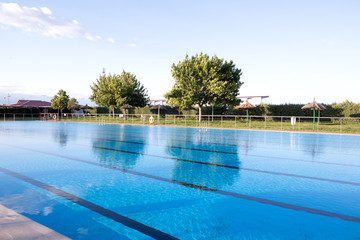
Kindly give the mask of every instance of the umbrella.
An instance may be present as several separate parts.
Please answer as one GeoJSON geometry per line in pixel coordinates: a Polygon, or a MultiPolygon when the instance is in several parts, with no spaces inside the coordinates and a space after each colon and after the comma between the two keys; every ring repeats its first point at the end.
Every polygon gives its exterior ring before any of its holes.
{"type": "MultiPolygon", "coordinates": [[[[78,105],[78,106],[75,106],[70,108],[72,114],[74,114],[74,111],[79,111],[80,110],[80,106],[78,105]]],[[[73,116],[73,115],[72,116],[73,116]]]]}
{"type": "Polygon", "coordinates": [[[74,110],[79,111],[80,109],[80,107],[78,106],[74,106],[76,107],[71,107],[70,110],[74,110]]]}
{"type": "Polygon", "coordinates": [[[134,109],[136,108],[128,104],[125,105],[120,108],[123,109],[134,109]]]}
{"type": "Polygon", "coordinates": [[[85,105],[80,107],[80,109],[93,109],[93,108],[89,106],[87,104],[85,105]]]}
{"type": "Polygon", "coordinates": [[[313,110],[313,129],[315,129],[315,111],[318,110],[318,117],[320,117],[320,111],[323,110],[327,109],[324,105],[320,104],[315,101],[315,98],[314,98],[312,103],[310,103],[302,107],[301,109],[309,109],[313,110]]]}
{"type": "Polygon", "coordinates": [[[236,109],[246,109],[247,115],[247,123],[248,125],[248,120],[249,116],[248,109],[255,108],[256,108],[256,106],[249,103],[247,98],[245,102],[245,103],[236,107],[236,109]]]}
{"type": "MultiPolygon", "coordinates": [[[[85,109],[83,110],[88,109],[93,109],[93,107],[91,107],[86,104],[87,105],[80,105],[80,109],[85,109]]],[[[85,115],[85,110],[84,113],[85,115]]]]}
{"type": "Polygon", "coordinates": [[[158,104],[159,105],[155,105],[150,108],[151,109],[153,110],[158,109],[158,115],[160,115],[160,109],[165,110],[167,109],[162,105],[158,104]]]}
{"type": "Polygon", "coordinates": [[[159,123],[160,115],[160,109],[166,110],[166,109],[163,105],[157,104],[159,105],[155,105],[150,108],[151,109],[153,110],[158,109],[158,121],[159,123]]]}
{"type": "Polygon", "coordinates": [[[135,107],[128,104],[125,105],[121,107],[121,109],[125,109],[125,116],[126,114],[126,109],[135,109],[135,107]]]}

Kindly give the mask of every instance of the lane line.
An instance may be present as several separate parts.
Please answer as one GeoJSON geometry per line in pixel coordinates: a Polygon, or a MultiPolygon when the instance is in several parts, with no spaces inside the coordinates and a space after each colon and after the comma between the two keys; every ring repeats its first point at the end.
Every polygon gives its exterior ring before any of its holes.
{"type": "MultiPolygon", "coordinates": [[[[246,156],[248,156],[260,158],[266,158],[279,159],[291,161],[307,162],[312,163],[317,163],[321,164],[334,165],[352,167],[360,167],[360,165],[353,164],[339,163],[330,162],[318,161],[313,161],[300,159],[284,157],[270,156],[260,155],[246,154],[246,156]]],[[[169,146],[163,146],[165,147],[176,148],[181,149],[202,151],[220,153],[225,153],[229,154],[238,155],[237,153],[227,152],[216,151],[201,149],[195,149],[179,147],[169,146]]],[[[147,143],[141,143],[137,142],[127,141],[113,139],[97,138],[93,138],[95,139],[108,141],[121,142],[127,143],[140,144],[147,145],[147,143]]],[[[148,144],[150,145],[154,145],[155,144],[148,144]]],[[[157,146],[162,146],[160,145],[155,145],[157,146]]],[[[239,155],[242,156],[243,154],[239,155]]]]}
{"type": "MultiPolygon", "coordinates": [[[[334,165],[350,167],[360,167],[360,165],[334,162],[317,161],[298,159],[294,158],[282,157],[262,155],[246,154],[236,153],[230,152],[216,151],[204,149],[197,149],[187,148],[175,146],[163,146],[165,147],[193,150],[209,152],[222,153],[229,154],[233,155],[246,156],[261,158],[284,159],[282,160],[295,161],[304,162],[315,163],[331,165],[334,165]]],[[[93,138],[96,139],[110,141],[114,141],[121,142],[137,144],[147,144],[145,143],[130,141],[112,139],[102,138],[93,138]]],[[[138,138],[146,139],[146,138],[138,136],[139,137],[130,136],[126,136],[127,138],[131,138],[140,139],[138,138]]],[[[354,156],[358,156],[356,155],[343,153],[345,154],[341,154],[341,155],[354,156]]],[[[306,152],[311,152],[313,151],[297,150],[295,151],[306,152]]],[[[120,135],[112,134],[106,134],[105,135],[114,136],[118,136],[120,135]]],[[[193,143],[192,141],[185,141],[185,140],[182,142],[186,142],[193,143]]],[[[262,148],[266,149],[268,148],[260,147],[255,147],[258,148],[262,148]]],[[[181,141],[183,140],[178,140],[172,139],[175,141],[181,141]]],[[[244,147],[245,146],[239,145],[236,146],[244,147]]],[[[316,151],[313,152],[320,153],[322,152],[316,151]]],[[[163,145],[155,145],[157,146],[161,146],[163,145]]],[[[211,143],[207,143],[205,144],[209,144],[211,143]]],[[[215,143],[213,144],[217,144],[219,143],[215,143]]],[[[281,149],[279,150],[283,150],[285,149],[281,149]]],[[[335,154],[337,153],[333,153],[331,154],[335,154]]],[[[154,145],[156,144],[151,144],[154,145]]]]}
{"type": "MultiPolygon", "coordinates": [[[[216,134],[212,134],[206,133],[206,136],[212,139],[219,139],[228,141],[235,142],[243,140],[249,140],[246,138],[259,139],[263,140],[263,136],[245,135],[235,135],[239,138],[228,138],[218,137],[218,135],[216,134]]],[[[136,133],[134,134],[142,133],[142,131],[134,131],[130,130],[116,129],[118,130],[122,130],[121,132],[125,134],[130,133],[136,133]]],[[[298,144],[299,146],[303,146],[309,148],[314,145],[312,144],[298,144]]],[[[344,145],[346,146],[342,146],[342,148],[355,149],[357,149],[357,147],[353,146],[348,146],[344,145]]],[[[273,139],[279,139],[276,137],[277,138],[271,137],[272,138],[267,137],[269,140],[269,141],[273,142],[273,139]]],[[[186,135],[182,135],[176,134],[177,136],[181,136],[185,138],[186,138],[186,135]]],[[[110,131],[105,130],[104,132],[107,134],[112,134],[108,132],[110,131]]],[[[329,145],[325,145],[321,144],[323,145],[317,145],[320,147],[328,146],[329,145]]],[[[300,134],[303,132],[295,132],[300,134]]],[[[160,135],[168,135],[163,133],[160,135]]],[[[226,129],[229,130],[235,130],[233,129],[226,129]]],[[[175,132],[171,132],[172,135],[175,132]]],[[[200,133],[198,132],[193,132],[196,133],[200,133]]],[[[258,130],[253,130],[256,131],[258,130]]]]}
{"type": "Polygon", "coordinates": [[[215,150],[201,149],[195,148],[191,148],[175,146],[163,145],[147,143],[146,144],[144,143],[129,141],[112,139],[100,138],[94,138],[94,139],[106,141],[120,142],[127,143],[142,145],[147,145],[165,147],[170,148],[181,149],[197,151],[201,151],[215,153],[227,154],[238,155],[238,153],[221,151],[215,150]]]}
{"type": "Polygon", "coordinates": [[[6,174],[45,190],[54,194],[62,197],[72,202],[82,206],[90,210],[98,213],[104,216],[122,224],[138,231],[153,238],[162,240],[173,239],[178,239],[168,234],[129,218],[119,214],[115,212],[105,208],[72,194],[47,184],[34,179],[13,171],[0,167],[0,171],[6,174]]]}
{"type": "MultiPolygon", "coordinates": [[[[251,136],[245,135],[247,136],[241,135],[236,135],[241,138],[240,139],[236,139],[232,138],[230,139],[226,138],[225,140],[235,142],[240,140],[245,140],[244,137],[250,137],[253,139],[263,139],[256,136],[251,136]]],[[[229,146],[235,146],[246,147],[246,146],[239,144],[241,145],[235,144],[227,144],[215,142],[200,142],[202,143],[209,144],[213,144],[229,146]]],[[[121,129],[121,133],[127,134],[128,133],[134,133],[136,134],[140,132],[138,131],[129,130],[123,131],[125,130],[121,129]]],[[[105,130],[101,131],[97,131],[100,133],[105,133],[106,135],[119,136],[114,134],[108,133],[110,131],[105,130]]],[[[324,152],[318,151],[297,150],[294,151],[307,152],[311,152],[322,153],[324,152]]],[[[297,144],[300,146],[305,146],[308,148],[312,148],[310,147],[315,145],[304,144],[297,144]]],[[[191,142],[193,141],[189,141],[171,138],[170,140],[176,141],[191,142]]],[[[355,147],[351,147],[344,145],[346,146],[342,146],[342,148],[347,148],[358,149],[355,147]]],[[[341,155],[347,155],[358,156],[353,154],[341,153],[341,155]]],[[[212,138],[210,139],[222,139],[223,141],[223,138],[210,137],[212,138]]],[[[331,152],[331,154],[340,154],[337,152],[331,152]]],[[[259,148],[269,149],[270,148],[262,147],[256,147],[259,148]]],[[[319,147],[328,146],[326,145],[319,145],[319,147]]],[[[144,137],[137,136],[138,138],[142,138],[145,139],[144,137]]],[[[287,149],[279,148],[281,150],[285,150],[287,149]]],[[[129,137],[136,138],[135,136],[131,136],[129,137]]],[[[302,133],[300,132],[296,132],[300,134],[302,133]]],[[[257,131],[259,130],[255,130],[253,131],[257,131]]],[[[184,135],[182,135],[185,139],[184,135]]],[[[227,129],[230,130],[232,129],[227,129]]],[[[166,134],[161,134],[164,135],[166,134]]]]}
{"type": "MultiPolygon", "coordinates": [[[[85,160],[65,156],[57,154],[44,152],[36,150],[26,149],[25,150],[37,152],[59,157],[80,162],[102,167],[127,173],[152,179],[192,188],[224,195],[256,202],[288,209],[305,212],[318,215],[329,217],[336,218],[347,221],[353,222],[360,223],[360,217],[352,216],[318,209],[292,204],[285,203],[268,199],[242,194],[226,191],[199,185],[184,182],[152,175],[131,170],[119,168],[114,166],[92,162],[85,160]]],[[[5,168],[0,168],[0,170],[5,168]]]]}
{"type": "MultiPolygon", "coordinates": [[[[198,164],[210,166],[220,167],[238,170],[243,170],[252,172],[263,173],[267,174],[283,176],[300,178],[313,180],[343,184],[356,186],[360,186],[360,183],[356,182],[324,178],[308,176],[296,174],[276,172],[274,171],[263,170],[247,168],[228,165],[223,164],[211,163],[204,162],[200,161],[190,160],[172,157],[163,156],[150,154],[141,153],[130,151],[110,148],[95,146],[91,146],[80,144],[73,144],[75,145],[96,148],[94,149],[99,149],[118,152],[131,154],[145,156],[153,157],[172,160],[185,162],[198,164]]],[[[64,155],[59,155],[46,152],[40,150],[36,150],[22,147],[5,144],[2,144],[12,147],[35,152],[43,153],[51,155],[65,157],[72,158],[64,155]]]]}
{"type": "Polygon", "coordinates": [[[302,178],[307,179],[322,181],[337,183],[344,184],[352,185],[356,186],[360,186],[360,183],[347,181],[330,179],[324,178],[314,177],[295,174],[270,171],[254,169],[247,168],[228,165],[221,164],[209,163],[199,161],[182,159],[178,158],[168,157],[141,153],[124,150],[115,149],[102,147],[95,146],[91,146],[94,148],[112,151],[114,151],[126,153],[139,155],[146,156],[161,158],[174,160],[205,165],[212,166],[221,167],[240,170],[244,170],[254,172],[264,173],[268,174],[285,176],[302,178]]]}

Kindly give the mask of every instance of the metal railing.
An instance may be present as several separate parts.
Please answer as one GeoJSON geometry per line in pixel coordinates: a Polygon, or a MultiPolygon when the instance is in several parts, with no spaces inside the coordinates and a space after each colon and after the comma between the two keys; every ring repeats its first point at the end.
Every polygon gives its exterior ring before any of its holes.
{"type": "Polygon", "coordinates": [[[360,133],[360,118],[340,117],[314,117],[284,116],[249,116],[248,121],[246,115],[203,115],[200,123],[198,115],[172,115],[168,114],[164,115],[150,114],[91,114],[89,113],[80,115],[68,113],[60,115],[56,113],[36,114],[8,114],[4,113],[0,115],[0,120],[7,121],[45,120],[57,121],[94,122],[99,124],[112,123],[152,125],[172,125],[189,127],[212,128],[210,127],[226,128],[249,129],[279,130],[294,131],[308,131],[360,133]]]}

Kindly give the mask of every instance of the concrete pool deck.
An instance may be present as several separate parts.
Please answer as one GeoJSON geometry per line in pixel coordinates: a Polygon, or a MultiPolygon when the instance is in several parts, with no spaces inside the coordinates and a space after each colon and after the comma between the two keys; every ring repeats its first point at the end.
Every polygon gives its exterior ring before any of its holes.
{"type": "Polygon", "coordinates": [[[22,215],[15,212],[15,211],[11,210],[0,204],[0,239],[5,240],[63,240],[67,240],[71,239],[60,234],[49,228],[38,223],[22,215]]]}

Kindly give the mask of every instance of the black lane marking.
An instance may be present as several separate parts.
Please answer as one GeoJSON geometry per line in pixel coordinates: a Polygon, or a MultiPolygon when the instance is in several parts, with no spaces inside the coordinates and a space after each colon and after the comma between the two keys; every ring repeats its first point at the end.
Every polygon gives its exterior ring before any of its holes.
{"type": "Polygon", "coordinates": [[[201,162],[202,161],[189,160],[177,158],[147,154],[123,150],[108,148],[95,146],[91,146],[94,148],[112,151],[114,151],[132,154],[154,157],[168,159],[179,161],[187,162],[205,165],[221,167],[235,169],[240,170],[244,170],[254,172],[264,173],[268,174],[285,176],[302,178],[307,179],[323,181],[336,183],[352,185],[356,186],[360,186],[360,183],[347,181],[338,180],[323,178],[307,176],[294,174],[287,173],[283,173],[270,171],[254,169],[239,167],[228,165],[211,163],[201,162]]]}
{"type": "MultiPolygon", "coordinates": [[[[279,159],[291,161],[307,162],[312,163],[317,163],[321,164],[334,165],[352,167],[360,167],[360,165],[353,164],[339,163],[327,162],[321,161],[317,161],[305,160],[293,158],[282,157],[270,156],[260,155],[246,154],[246,156],[261,158],[266,158],[279,159]]],[[[137,144],[141,144],[145,145],[145,143],[135,142],[131,141],[127,141],[112,139],[100,138],[96,138],[94,139],[109,141],[117,142],[130,143],[137,144]]],[[[187,148],[172,146],[165,146],[163,147],[168,147],[182,149],[188,149],[193,150],[204,151],[220,153],[224,153],[224,152],[208,150],[200,149],[195,149],[187,148]]],[[[237,153],[226,152],[226,153],[231,154],[237,155],[237,153]]],[[[160,146],[162,145],[158,145],[156,146],[160,146]]]]}
{"type": "MultiPolygon", "coordinates": [[[[206,143],[222,145],[235,146],[244,146],[242,145],[230,144],[226,144],[214,142],[201,142],[206,144],[206,143]]],[[[230,141],[235,141],[244,140],[244,135],[236,135],[242,138],[238,139],[230,138],[225,138],[225,140],[230,141]]],[[[127,130],[126,131],[122,130],[121,129],[121,133],[127,134],[128,133],[135,133],[135,134],[139,133],[139,131],[127,130]]],[[[98,131],[98,132],[107,134],[108,135],[118,136],[119,135],[108,133],[110,132],[106,130],[104,131],[98,131]]],[[[310,147],[314,145],[304,144],[298,144],[299,146],[303,146],[310,147]]],[[[346,148],[357,149],[356,147],[342,146],[342,148],[346,148]]],[[[245,137],[247,136],[252,138],[261,139],[259,137],[253,136],[245,135],[245,137]]],[[[176,139],[171,139],[175,141],[179,141],[192,142],[190,141],[176,139]]],[[[300,150],[296,150],[296,151],[307,152],[314,152],[312,151],[300,150]]],[[[213,139],[219,139],[223,140],[223,138],[213,137],[210,138],[213,139]]],[[[256,129],[252,131],[264,131],[262,130],[256,129]]],[[[354,155],[352,154],[347,154],[345,153],[341,155],[354,155]]],[[[306,132],[295,132],[298,133],[308,133],[306,132]]],[[[225,130],[235,130],[233,129],[226,129],[225,127],[225,130]]],[[[321,147],[325,146],[327,145],[318,145],[321,147]]],[[[332,152],[332,154],[337,154],[337,152],[332,152]]],[[[237,130],[245,130],[243,129],[234,129],[237,130]]],[[[141,138],[145,139],[144,137],[139,137],[137,138],[141,138]]],[[[321,153],[321,151],[314,151],[317,152],[321,153]]],[[[279,133],[283,133],[284,132],[279,131],[279,133]]],[[[287,133],[286,130],[284,133],[287,133]]],[[[167,135],[165,134],[160,134],[163,135],[167,135]]],[[[139,126],[141,125],[137,125],[135,126],[139,126]]],[[[317,134],[319,133],[315,133],[313,134],[317,134]]],[[[134,136],[130,136],[133,137],[134,139],[134,136]]],[[[336,134],[338,133],[333,133],[336,134]]]]}
{"type": "MultiPolygon", "coordinates": [[[[249,137],[257,139],[263,139],[263,138],[255,136],[245,135],[238,134],[240,135],[236,135],[241,138],[225,138],[225,140],[230,141],[235,141],[244,140],[244,137],[249,137]]],[[[225,128],[219,130],[229,130],[248,131],[256,131],[267,132],[269,131],[258,129],[239,129],[225,128]]],[[[130,130],[126,130],[126,132],[122,129],[121,133],[133,133],[138,134],[136,133],[142,132],[135,130],[136,131],[130,130]]],[[[212,142],[202,142],[205,143],[234,146],[243,146],[241,145],[224,144],[212,142]]],[[[280,131],[272,131],[270,132],[281,133],[279,134],[286,133],[293,133],[293,132],[283,131],[278,130],[280,131]]],[[[318,134],[322,132],[294,132],[295,133],[300,133],[318,134]]],[[[126,124],[125,125],[134,126],[138,126],[147,127],[151,125],[145,125],[145,126],[137,124],[138,125],[126,124]]],[[[304,144],[297,144],[300,146],[310,147],[314,145],[304,144]]],[[[346,146],[342,146],[342,148],[346,148],[357,149],[357,147],[346,146]]],[[[106,130],[104,131],[97,131],[105,133],[104,132],[109,135],[115,135],[107,133],[110,131],[106,130]]],[[[219,139],[224,140],[223,138],[215,137],[211,137],[211,139],[219,139]]],[[[96,122],[87,122],[85,123],[96,124],[96,122]]],[[[308,152],[314,152],[312,151],[307,151],[301,150],[299,151],[308,152]]],[[[179,140],[173,139],[171,140],[180,141],[185,141],[183,140],[179,140]]],[[[319,145],[321,147],[326,146],[328,145],[319,145]]],[[[332,152],[332,154],[337,154],[337,152],[332,152]]],[[[353,154],[349,154],[343,153],[346,155],[351,155],[353,154]]],[[[332,133],[335,134],[339,134],[336,132],[332,133]]],[[[321,151],[314,151],[317,152],[321,153],[321,151]]],[[[210,134],[216,136],[218,136],[215,134],[210,134]]],[[[212,129],[218,129],[216,128],[209,128],[212,129]]],[[[75,123],[79,123],[77,122],[72,122],[75,123]]],[[[112,124],[116,124],[118,123],[114,123],[112,124]]],[[[165,135],[167,134],[163,134],[161,135],[165,135]]],[[[170,133],[173,134],[173,132],[170,133]]],[[[353,135],[356,136],[358,135],[353,135]]]]}
{"type": "Polygon", "coordinates": [[[154,228],[148,226],[129,218],[110,210],[102,207],[98,205],[79,197],[47,184],[18,173],[12,171],[4,168],[0,167],[0,171],[8,175],[16,178],[52,193],[64,198],[72,202],[82,206],[90,210],[98,213],[104,216],[122,224],[138,231],[153,238],[162,240],[171,239],[179,239],[166,233],[160,231],[154,228]]]}
{"type": "MultiPolygon", "coordinates": [[[[291,158],[285,158],[273,156],[266,156],[256,155],[246,154],[247,156],[260,157],[275,158],[298,161],[315,163],[314,161],[297,159],[291,158]]],[[[200,143],[205,144],[212,144],[217,145],[245,147],[246,148],[249,146],[238,144],[227,144],[223,143],[213,142],[200,141],[200,143]]],[[[316,163],[325,164],[344,166],[359,167],[360,167],[360,165],[353,164],[331,163],[327,162],[317,161],[316,163]]],[[[146,139],[145,137],[137,136],[132,136],[126,135],[125,136],[126,132],[120,132],[124,134],[125,135],[120,135],[129,138],[142,139],[146,139]]],[[[337,154],[343,156],[343,155],[352,156],[357,156],[357,155],[345,153],[332,152],[328,152],[326,153],[337,154]]],[[[300,152],[319,153],[325,153],[320,151],[295,150],[291,150],[294,151],[300,152]]],[[[187,142],[192,143],[194,141],[190,141],[177,139],[172,138],[171,141],[187,142]]],[[[211,151],[213,150],[200,149],[182,148],[185,149],[204,151],[211,151]]],[[[104,135],[115,136],[120,136],[117,134],[111,134],[106,132],[106,134],[102,133],[100,133],[104,135]]],[[[216,152],[230,154],[239,154],[237,153],[227,152],[215,151],[216,152]]],[[[268,147],[262,147],[256,146],[255,148],[269,149],[270,148],[268,147]]],[[[129,143],[140,144],[145,144],[143,143],[128,141],[129,143]]],[[[103,140],[112,141],[116,141],[118,140],[108,139],[104,139],[103,140]]],[[[181,147],[171,146],[166,146],[169,147],[179,148],[181,147]]],[[[285,150],[287,149],[281,148],[277,148],[280,150],[285,150]]],[[[101,138],[94,138],[97,139],[103,139],[101,138]]],[[[160,146],[162,145],[157,145],[160,146]]]]}
{"type": "MultiPolygon", "coordinates": [[[[352,167],[360,167],[360,165],[353,164],[339,163],[331,162],[317,161],[298,159],[294,158],[270,156],[260,155],[246,154],[246,156],[254,157],[259,158],[263,158],[268,159],[266,158],[279,159],[289,161],[295,161],[302,162],[322,164],[331,165],[341,166],[352,167]]],[[[93,138],[101,140],[102,139],[108,141],[119,141],[117,140],[108,139],[98,138],[93,138]]],[[[136,144],[144,144],[146,143],[142,143],[130,141],[122,141],[136,144]]],[[[143,137],[137,137],[131,136],[127,136],[125,137],[136,138],[141,138],[146,139],[143,137]]],[[[113,136],[117,136],[119,135],[113,134],[105,134],[108,135],[113,136]]],[[[354,156],[356,155],[349,154],[345,154],[343,155],[349,155],[354,156]]],[[[190,141],[185,141],[184,139],[184,142],[192,142],[190,141]]],[[[173,140],[176,141],[183,141],[181,140],[173,140]]],[[[78,144],[76,145],[80,145],[82,144],[78,144]]],[[[162,156],[158,156],[156,157],[160,157],[162,156]]],[[[243,155],[245,154],[240,154],[243,155]]]]}
{"type": "MultiPolygon", "coordinates": [[[[182,147],[174,146],[162,146],[164,147],[180,149],[190,150],[197,151],[201,151],[215,153],[228,154],[237,155],[237,153],[231,152],[220,151],[214,150],[203,149],[193,148],[182,147]]],[[[101,138],[96,138],[94,139],[107,141],[120,142],[127,143],[144,145],[144,143],[128,141],[120,140],[111,139],[101,138]]],[[[153,144],[147,144],[145,145],[161,146],[163,145],[153,144]]]]}
{"type": "MultiPolygon", "coordinates": [[[[246,156],[254,157],[259,158],[263,158],[268,159],[266,158],[279,159],[289,161],[294,161],[312,163],[331,165],[341,166],[350,167],[360,167],[360,165],[343,163],[330,162],[318,161],[306,160],[293,158],[283,157],[270,156],[260,155],[246,154],[246,156]]],[[[110,141],[114,141],[121,142],[139,144],[145,144],[145,143],[130,141],[123,141],[114,139],[98,138],[93,138],[96,139],[110,141]]],[[[126,137],[138,139],[138,138],[147,139],[143,137],[127,136],[126,137]]],[[[183,140],[175,140],[173,141],[177,141],[188,142],[192,143],[194,142],[183,140]]],[[[118,136],[120,135],[112,134],[107,134],[106,135],[114,136],[118,136]]],[[[346,155],[355,156],[357,155],[349,154],[345,154],[345,153],[341,155],[346,155]]],[[[303,150],[300,152],[308,152],[303,150]]],[[[237,146],[242,146],[240,145],[234,145],[237,146]]],[[[175,147],[178,148],[182,148],[180,147],[175,147]]],[[[205,142],[205,144],[209,144],[207,143],[205,142]]],[[[156,146],[160,146],[162,145],[158,145],[156,146]]],[[[156,157],[160,157],[162,156],[158,156],[156,157]]],[[[82,144],[77,144],[80,145],[82,144]]],[[[312,151],[307,151],[310,152],[312,151]]],[[[320,153],[322,152],[317,152],[320,153]]]]}
{"type": "MultiPolygon", "coordinates": [[[[183,186],[201,190],[221,194],[227,196],[231,196],[237,198],[256,202],[293,210],[305,212],[317,215],[320,215],[328,217],[336,218],[347,221],[353,222],[360,223],[360,218],[354,216],[341,214],[318,209],[312,208],[291,204],[281,202],[242,194],[220,190],[203,186],[179,181],[165,178],[144,173],[134,171],[126,169],[122,169],[117,167],[97,163],[75,158],[71,158],[66,156],[35,150],[23,148],[20,149],[42,153],[63,158],[77,161],[114,170],[120,171],[131,174],[161,181],[183,186]]],[[[4,168],[0,168],[0,170],[4,168]]]]}
{"type": "MultiPolygon", "coordinates": [[[[236,142],[236,141],[243,140],[247,140],[243,138],[246,137],[250,137],[253,139],[263,139],[263,137],[254,136],[250,135],[242,135],[240,134],[236,136],[241,138],[232,138],[212,137],[215,136],[219,136],[216,134],[212,134],[206,133],[206,136],[212,139],[218,139],[236,142]]],[[[123,130],[120,131],[125,134],[130,133],[136,133],[134,134],[142,133],[141,131],[123,130]]],[[[300,146],[310,147],[314,145],[310,144],[297,144],[300,146]]],[[[347,146],[342,146],[343,148],[352,149],[357,149],[357,147],[347,146]]],[[[263,130],[256,129],[251,131],[257,131],[266,132],[266,129],[265,131],[263,130]]],[[[284,133],[293,133],[291,132],[283,132],[279,131],[277,132],[281,134],[284,133]]],[[[226,129],[218,129],[221,130],[235,130],[233,129],[228,129],[224,128],[226,129]]],[[[328,145],[321,144],[323,145],[319,145],[317,146],[323,147],[328,145]]],[[[104,132],[109,135],[109,131],[105,130],[104,132]]],[[[294,132],[297,133],[309,133],[307,132],[294,132]]],[[[186,135],[182,135],[183,138],[185,136],[186,139],[186,135]]],[[[237,130],[244,130],[242,129],[234,129],[237,130]]],[[[320,134],[317,132],[313,134],[320,134]]],[[[271,137],[270,140],[275,138],[271,137]]],[[[174,134],[174,132],[171,132],[171,134],[174,134]]],[[[168,135],[166,134],[160,134],[163,135],[168,135]]],[[[178,133],[177,136],[180,136],[178,133]]],[[[273,131],[271,132],[275,132],[277,131],[273,131]]],[[[337,134],[336,132],[333,134],[337,134]]],[[[312,134],[311,131],[310,134],[312,134]]],[[[212,128],[215,129],[217,128],[212,128]]],[[[116,129],[119,130],[121,129],[116,129]]],[[[353,135],[356,136],[358,135],[353,135]]]]}
{"type": "MultiPolygon", "coordinates": [[[[200,141],[200,143],[205,144],[220,145],[227,146],[242,147],[246,148],[249,147],[243,144],[228,144],[224,143],[212,142],[200,141]]],[[[126,135],[126,132],[120,132],[124,135],[120,135],[130,138],[137,139],[146,139],[145,137],[137,136],[126,135]]],[[[171,141],[175,141],[184,142],[194,143],[195,142],[181,139],[170,138],[171,141]]],[[[302,150],[296,150],[294,151],[301,152],[305,152],[314,153],[312,152],[319,153],[325,153],[320,151],[302,150]]],[[[332,154],[337,154],[341,155],[358,156],[358,155],[343,153],[333,152],[329,152],[332,154]]],[[[106,133],[108,132],[104,133],[100,133],[102,134],[110,136],[120,136],[117,134],[106,133]]],[[[263,147],[256,146],[256,148],[269,149],[273,149],[275,148],[263,147]]],[[[278,148],[276,149],[283,150],[288,150],[283,148],[278,148]]],[[[309,146],[309,147],[314,145],[306,145],[309,146]]],[[[359,167],[360,167],[359,165],[354,165],[359,167]]]]}
{"type": "MultiPolygon", "coordinates": [[[[356,186],[360,186],[360,183],[340,180],[331,179],[316,177],[307,176],[295,174],[278,172],[263,170],[247,168],[215,163],[210,163],[199,161],[170,157],[143,153],[135,152],[124,150],[110,148],[95,146],[90,146],[93,148],[111,151],[133,154],[137,155],[153,157],[173,160],[198,164],[210,166],[222,167],[231,169],[242,170],[261,173],[276,175],[284,176],[301,178],[306,179],[322,181],[356,186]]],[[[9,145],[9,146],[26,150],[38,152],[42,153],[51,154],[46,152],[15,146],[9,145]]],[[[76,145],[88,147],[90,147],[89,146],[81,144],[73,144],[76,145]]],[[[57,156],[62,156],[60,155],[54,155],[57,156]]],[[[71,157],[67,157],[65,158],[69,158],[71,157]]],[[[3,144],[6,145],[8,144],[3,144]]],[[[298,160],[301,161],[303,160],[298,160]]]]}

